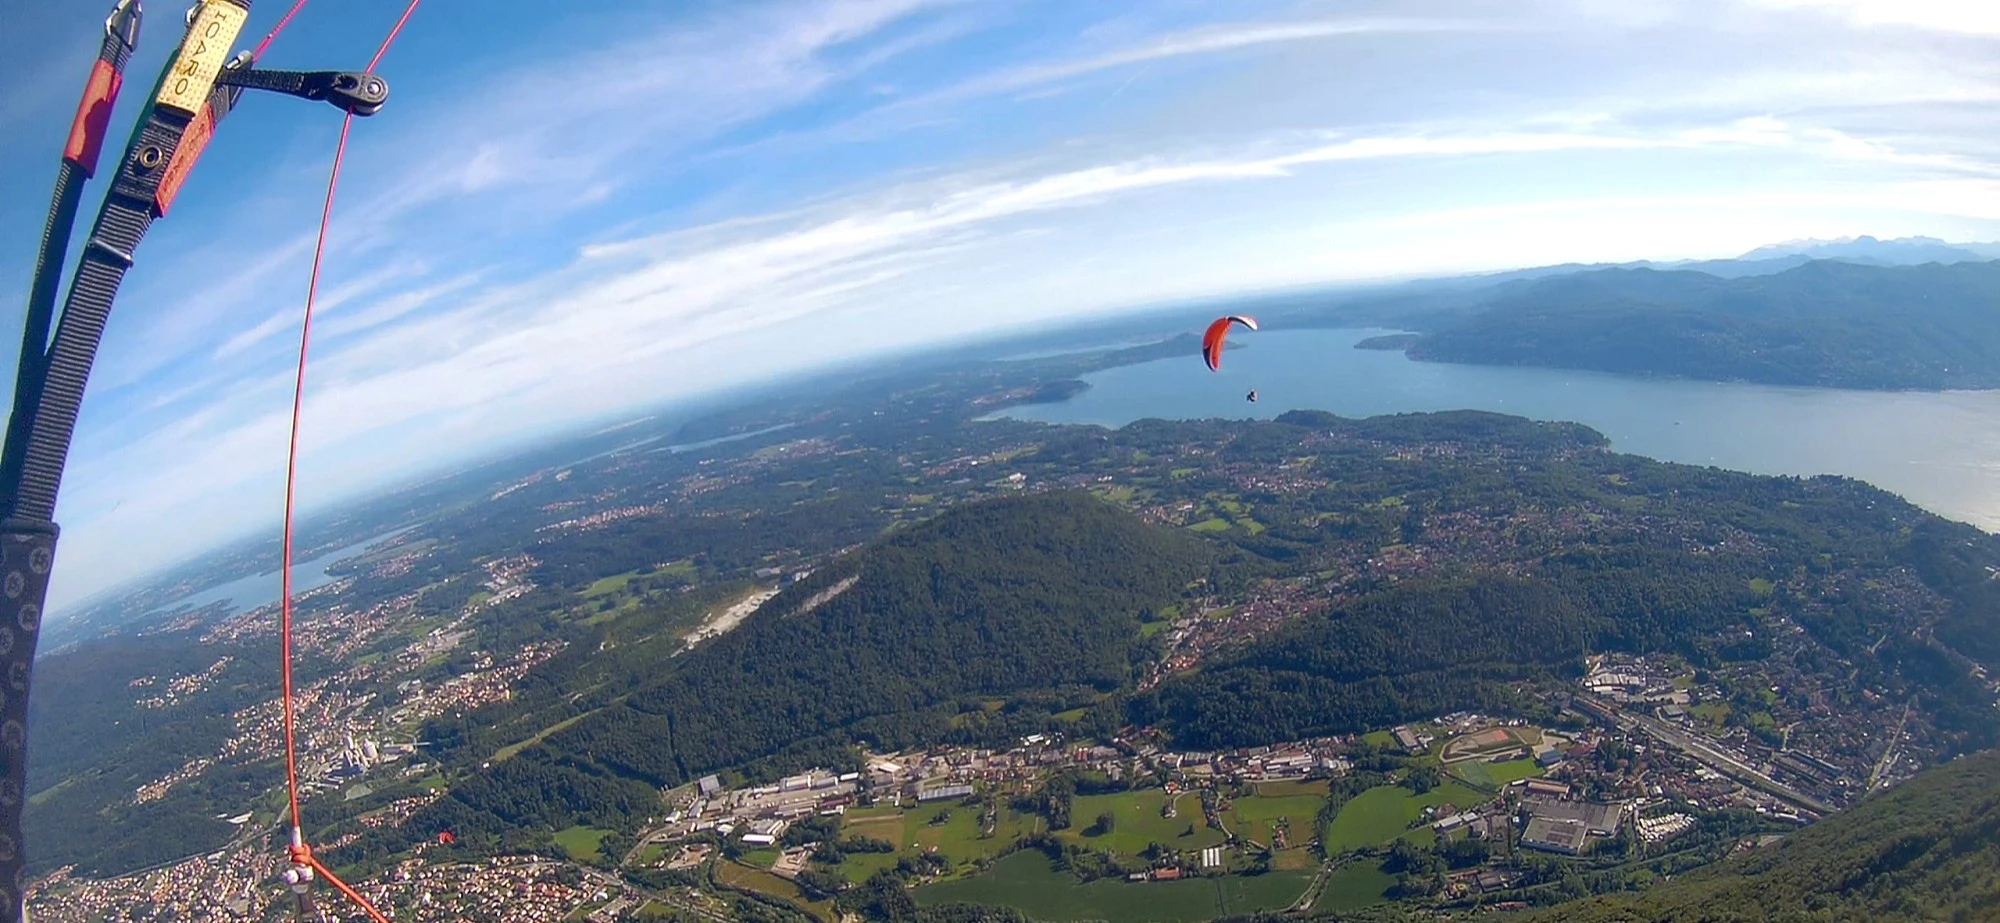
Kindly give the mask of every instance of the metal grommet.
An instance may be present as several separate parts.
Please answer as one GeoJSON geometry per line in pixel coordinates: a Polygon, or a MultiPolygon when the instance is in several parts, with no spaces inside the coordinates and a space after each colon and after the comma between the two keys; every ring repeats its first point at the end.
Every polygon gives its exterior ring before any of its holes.
{"type": "Polygon", "coordinates": [[[5,579],[4,586],[5,595],[11,599],[19,598],[25,589],[26,577],[20,571],[16,570],[8,573],[5,579]]]}
{"type": "Polygon", "coordinates": [[[18,612],[17,620],[22,630],[29,633],[37,632],[39,628],[40,610],[39,606],[33,603],[26,603],[21,606],[18,612]]]}
{"type": "Polygon", "coordinates": [[[44,575],[49,572],[52,556],[51,548],[44,544],[38,544],[30,551],[29,562],[30,569],[37,575],[44,575]]]}
{"type": "Polygon", "coordinates": [[[156,168],[165,160],[165,153],[160,147],[148,145],[140,150],[135,159],[137,166],[147,171],[156,168]]]}

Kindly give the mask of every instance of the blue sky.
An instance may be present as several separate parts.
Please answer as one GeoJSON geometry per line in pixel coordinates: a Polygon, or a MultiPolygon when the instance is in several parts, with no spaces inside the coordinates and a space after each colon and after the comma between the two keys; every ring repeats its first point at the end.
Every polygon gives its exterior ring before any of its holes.
{"type": "MultiPolygon", "coordinates": [[[[1316,282],[1581,261],[1728,256],[1779,239],[1856,235],[2000,239],[2000,6],[1937,0],[1129,0],[815,0],[547,3],[427,0],[381,68],[395,95],[380,117],[356,123],[328,252],[306,408],[300,492],[307,509],[562,427],[843,358],[1168,299],[1316,282]]],[[[54,607],[276,521],[298,318],[338,112],[296,100],[251,96],[228,121],[168,218],[154,227],[127,282],[97,364],[57,517],[65,527],[54,607]]],[[[12,331],[57,154],[96,41],[103,0],[63,0],[12,11],[0,47],[0,278],[12,331]]],[[[402,0],[318,0],[266,55],[271,68],[363,64],[402,0]]],[[[113,136],[121,138],[143,89],[178,39],[180,7],[155,1],[113,136]]],[[[271,26],[285,3],[259,0],[245,44],[271,26]]]]}

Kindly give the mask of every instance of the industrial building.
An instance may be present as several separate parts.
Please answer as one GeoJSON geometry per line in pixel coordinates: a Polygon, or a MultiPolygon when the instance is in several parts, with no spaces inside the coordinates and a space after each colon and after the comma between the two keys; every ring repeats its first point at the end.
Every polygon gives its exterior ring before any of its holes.
{"type": "Polygon", "coordinates": [[[1522,805],[1531,815],[1521,841],[1523,846],[1571,855],[1579,854],[1586,848],[1590,837],[1606,838],[1616,836],[1623,824],[1625,811],[1623,805],[1561,800],[1545,797],[1529,796],[1522,805]]]}
{"type": "Polygon", "coordinates": [[[1522,846],[1570,855],[1581,854],[1588,835],[1585,825],[1579,821],[1553,818],[1538,815],[1531,818],[1520,840],[1522,846]]]}

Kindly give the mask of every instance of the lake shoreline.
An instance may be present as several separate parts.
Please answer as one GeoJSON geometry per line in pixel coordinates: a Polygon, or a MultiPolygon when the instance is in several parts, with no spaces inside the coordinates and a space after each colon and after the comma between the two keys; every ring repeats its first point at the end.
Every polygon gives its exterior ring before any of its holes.
{"type": "Polygon", "coordinates": [[[1288,410],[1321,410],[1347,417],[1468,409],[1586,425],[1608,437],[1613,450],[1676,463],[1709,466],[1766,475],[1854,477],[1896,494],[1931,512],[1993,532],[2000,531],[2000,391],[1885,391],[1662,378],[1528,366],[1487,366],[1413,360],[1399,351],[1354,348],[1369,339],[1409,332],[1382,328],[1283,328],[1254,334],[1257,349],[1211,373],[1195,357],[1156,359],[1080,375],[1087,388],[1060,402],[1008,407],[984,418],[1063,424],[1091,424],[1116,428],[1141,419],[1271,419],[1288,410]],[[1261,400],[1251,405],[1242,398],[1253,387],[1261,400]]]}

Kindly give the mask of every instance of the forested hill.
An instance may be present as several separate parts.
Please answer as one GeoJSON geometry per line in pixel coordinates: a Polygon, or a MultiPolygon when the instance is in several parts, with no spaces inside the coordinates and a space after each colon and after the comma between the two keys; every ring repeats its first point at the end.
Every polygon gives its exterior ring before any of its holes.
{"type": "Polygon", "coordinates": [[[1971,389],[2000,387],[2000,262],[1879,266],[1815,260],[1777,274],[1722,279],[1702,272],[1616,269],[1579,273],[1496,289],[1488,301],[1467,314],[1435,321],[1407,351],[1415,359],[1460,363],[1541,366],[1702,379],[1873,389],[1971,389]]]}
{"type": "Polygon", "coordinates": [[[1988,751],[1942,766],[1780,842],[1637,896],[1595,899],[1563,905],[1534,915],[1528,920],[1570,923],[1694,923],[1698,921],[1845,921],[2000,920],[2000,752],[1988,751]]]}
{"type": "Polygon", "coordinates": [[[773,599],[740,628],[657,667],[657,676],[622,701],[602,707],[501,767],[458,787],[410,825],[413,830],[452,829],[462,838],[529,823],[570,821],[562,797],[548,800],[546,792],[586,792],[628,780],[667,785],[785,751],[821,756],[854,738],[890,745],[939,736],[958,698],[1077,688],[1088,696],[1126,685],[1142,655],[1140,612],[1178,599],[1191,582],[1206,577],[1218,551],[1195,537],[1143,523],[1126,511],[1084,494],[1048,494],[967,504],[915,525],[830,564],[773,599]],[[529,766],[548,770],[534,787],[522,787],[529,766]]]}

